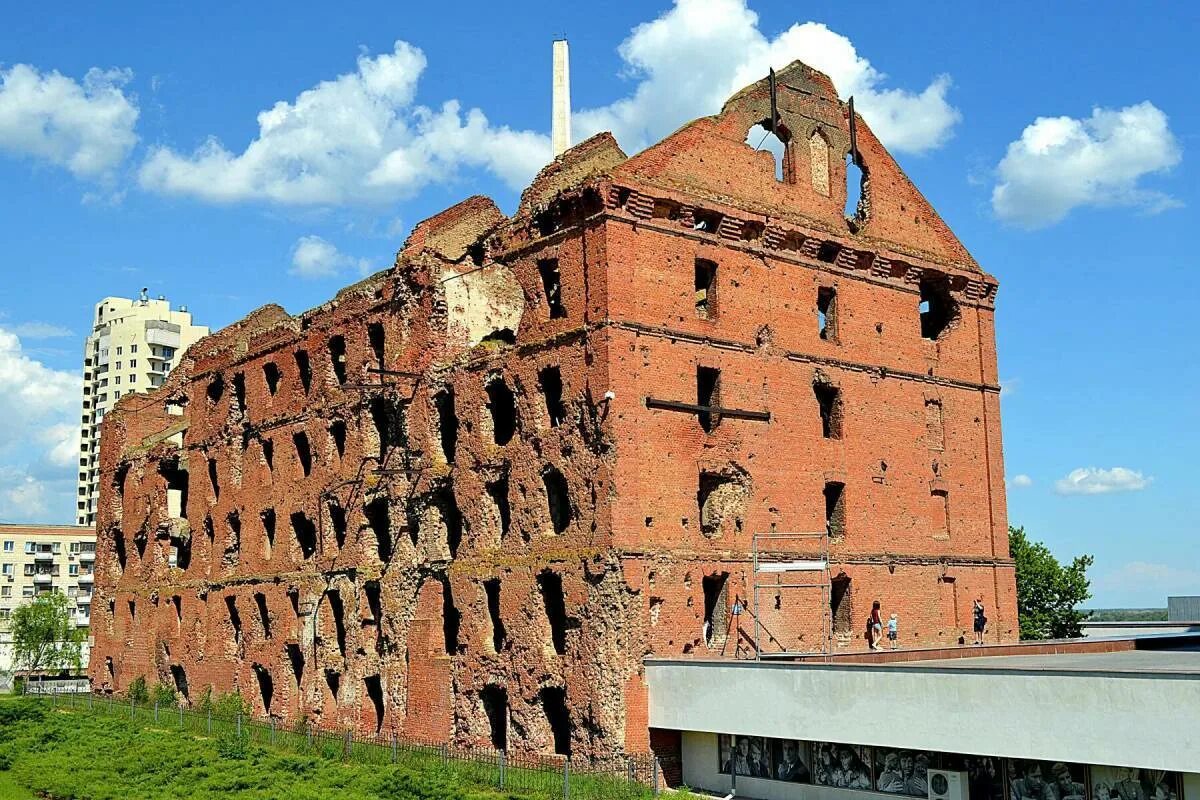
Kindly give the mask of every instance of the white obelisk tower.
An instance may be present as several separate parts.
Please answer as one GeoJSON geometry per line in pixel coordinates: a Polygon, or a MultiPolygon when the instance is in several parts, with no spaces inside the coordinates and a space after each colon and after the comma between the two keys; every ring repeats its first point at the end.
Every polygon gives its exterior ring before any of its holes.
{"type": "Polygon", "coordinates": [[[555,158],[571,146],[570,117],[571,110],[570,95],[569,62],[568,42],[565,38],[553,41],[553,90],[552,113],[552,145],[555,158]]]}

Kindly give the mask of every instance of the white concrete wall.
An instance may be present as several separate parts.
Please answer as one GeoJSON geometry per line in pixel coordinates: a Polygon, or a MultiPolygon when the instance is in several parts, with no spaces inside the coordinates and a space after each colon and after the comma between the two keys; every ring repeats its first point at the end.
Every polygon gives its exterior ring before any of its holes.
{"type": "Polygon", "coordinates": [[[1062,673],[842,664],[756,664],[752,662],[648,662],[649,726],[671,730],[711,732],[895,747],[921,750],[1197,772],[1200,764],[1200,675],[1127,675],[1103,673],[1062,673]]]}

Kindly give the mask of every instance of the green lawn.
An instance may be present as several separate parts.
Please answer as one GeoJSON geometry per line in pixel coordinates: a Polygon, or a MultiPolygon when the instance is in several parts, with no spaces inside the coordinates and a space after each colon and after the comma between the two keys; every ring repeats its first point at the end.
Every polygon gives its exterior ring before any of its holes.
{"type": "MultiPolygon", "coordinates": [[[[165,800],[169,798],[199,798],[251,800],[362,800],[378,798],[400,800],[533,800],[548,797],[547,792],[505,792],[480,786],[461,768],[433,763],[427,758],[399,764],[344,763],[315,754],[301,754],[239,738],[229,731],[208,736],[172,725],[174,718],[165,715],[157,727],[150,718],[134,722],[119,715],[78,708],[53,707],[47,700],[0,698],[0,800],[28,800],[37,796],[54,800],[165,800]]],[[[589,792],[581,784],[579,796],[612,796],[600,786],[589,792]]]]}

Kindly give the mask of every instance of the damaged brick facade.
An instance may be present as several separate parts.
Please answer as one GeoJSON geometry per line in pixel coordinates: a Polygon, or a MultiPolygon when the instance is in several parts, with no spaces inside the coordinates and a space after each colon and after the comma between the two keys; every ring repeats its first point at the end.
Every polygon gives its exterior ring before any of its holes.
{"type": "Polygon", "coordinates": [[[740,91],[717,116],[699,119],[631,159],[604,133],[574,147],[541,172],[508,219],[486,198],[474,197],[416,226],[391,269],[342,290],[331,302],[295,317],[271,305],[194,345],[160,391],[124,397],[104,425],[91,678],[98,689],[121,691],[139,676],[173,686],[192,701],[207,687],[243,693],[260,715],[447,741],[583,757],[650,748],[641,662],[645,655],[733,655],[753,647],[753,618],[731,613],[736,599],[749,604],[754,533],[825,531],[824,540],[777,540],[766,557],[791,558],[829,547],[831,589],[767,591],[759,595],[763,650],[820,651],[830,624],[833,650],[865,649],[862,627],[874,598],[899,615],[903,647],[954,644],[970,632],[972,599],[984,597],[992,641],[1016,639],[1015,571],[1008,557],[994,329],[995,280],[982,271],[859,118],[859,199],[846,216],[850,121],[828,78],[797,62],[778,74],[783,168],[770,153],[745,145],[747,131],[771,114],[766,80],[740,91]]]}

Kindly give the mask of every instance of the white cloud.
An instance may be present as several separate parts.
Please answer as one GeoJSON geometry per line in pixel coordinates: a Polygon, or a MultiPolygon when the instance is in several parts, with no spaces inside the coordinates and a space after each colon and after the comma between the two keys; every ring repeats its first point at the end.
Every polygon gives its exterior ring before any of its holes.
{"type": "Polygon", "coordinates": [[[1032,486],[1034,482],[1030,476],[1026,474],[1018,474],[1009,479],[1009,484],[1014,487],[1025,488],[1032,486]]]}
{"type": "Polygon", "coordinates": [[[1149,101],[1117,110],[1096,107],[1089,118],[1040,117],[1022,131],[1021,138],[1011,143],[997,169],[998,182],[992,193],[993,212],[1001,219],[1026,228],[1040,228],[1060,221],[1074,208],[1089,206],[1132,206],[1154,213],[1179,203],[1161,192],[1141,188],[1139,181],[1148,175],[1169,170],[1181,161],[1181,150],[1168,125],[1167,116],[1149,101]]]}
{"type": "Polygon", "coordinates": [[[48,491],[46,485],[23,471],[10,468],[0,467],[0,521],[43,521],[49,512],[47,500],[48,491]]]}
{"type": "Polygon", "coordinates": [[[677,0],[675,6],[657,19],[637,26],[619,48],[628,75],[639,81],[631,95],[610,105],[580,112],[573,118],[573,129],[584,136],[610,129],[629,153],[657,141],[691,118],[716,113],[733,92],[798,59],[829,75],[843,99],[853,94],[858,110],[885,144],[894,151],[920,153],[938,147],[950,136],[961,115],[945,98],[952,82],[947,75],[936,76],[924,89],[916,92],[884,86],[886,77],[858,53],[850,40],[817,22],[798,23],[771,39],[759,31],[757,14],[748,9],[744,0],[677,0]]]}
{"type": "Polygon", "coordinates": [[[1141,472],[1122,467],[1107,469],[1089,467],[1072,470],[1067,476],[1055,482],[1055,492],[1064,495],[1088,495],[1143,490],[1154,479],[1144,476],[1141,472]]]}
{"type": "Polygon", "coordinates": [[[357,270],[358,274],[367,275],[371,270],[371,262],[367,259],[356,259],[341,252],[331,243],[319,236],[311,235],[299,238],[292,249],[292,264],[289,273],[305,279],[315,279],[334,276],[345,270],[357,270]]]}
{"type": "Polygon", "coordinates": [[[290,102],[280,101],[258,114],[259,135],[238,154],[212,137],[187,155],[166,147],[155,147],[140,169],[139,180],[144,188],[165,193],[187,195],[211,202],[265,201],[285,205],[325,205],[389,201],[409,196],[428,184],[453,179],[463,167],[488,170],[515,188],[521,188],[551,156],[548,136],[493,126],[479,109],[462,110],[457,100],[449,100],[436,109],[414,104],[418,82],[427,62],[422,50],[398,40],[391,53],[358,56],[357,70],[317,84],[290,102]]]}
{"type": "Polygon", "coordinates": [[[1009,379],[1000,379],[1000,397],[1006,397],[1011,396],[1016,393],[1020,380],[1016,378],[1009,379]]]}
{"type": "Polygon", "coordinates": [[[64,327],[44,322],[34,321],[35,322],[20,323],[10,326],[9,331],[19,337],[27,339],[44,339],[69,337],[73,335],[71,331],[64,327]]]}
{"type": "Polygon", "coordinates": [[[124,86],[132,77],[130,70],[89,70],[80,83],[55,71],[40,73],[33,65],[17,64],[6,70],[0,69],[0,149],[15,155],[41,160],[68,169],[75,177],[93,179],[106,177],[126,158],[136,143],[135,125],[139,114],[135,98],[124,93],[124,86]]]}

